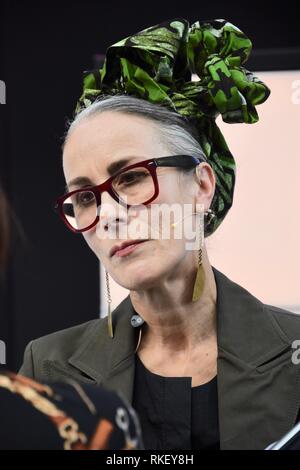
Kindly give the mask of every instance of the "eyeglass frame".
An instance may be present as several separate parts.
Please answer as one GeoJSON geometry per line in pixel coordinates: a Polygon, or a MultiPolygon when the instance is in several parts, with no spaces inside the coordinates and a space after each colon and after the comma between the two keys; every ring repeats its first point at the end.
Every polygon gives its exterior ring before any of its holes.
{"type": "Polygon", "coordinates": [[[69,223],[63,211],[63,204],[65,200],[77,193],[84,191],[89,191],[93,193],[97,204],[97,209],[101,204],[101,194],[106,191],[107,191],[114,200],[128,209],[137,204],[128,204],[117,195],[113,189],[112,182],[115,178],[124,172],[134,168],[141,167],[148,169],[152,177],[154,188],[154,195],[146,201],[137,205],[145,205],[149,204],[159,196],[159,185],[156,170],[159,167],[178,167],[183,169],[187,169],[195,167],[202,162],[206,161],[203,157],[203,159],[189,155],[172,155],[174,156],[169,156],[147,159],[128,166],[121,169],[107,179],[107,180],[100,184],[95,186],[89,186],[77,189],[58,197],[54,205],[54,210],[58,213],[60,217],[70,230],[75,233],[82,233],[91,229],[99,222],[99,215],[97,214],[94,222],[84,229],[76,229],[69,223]]]}

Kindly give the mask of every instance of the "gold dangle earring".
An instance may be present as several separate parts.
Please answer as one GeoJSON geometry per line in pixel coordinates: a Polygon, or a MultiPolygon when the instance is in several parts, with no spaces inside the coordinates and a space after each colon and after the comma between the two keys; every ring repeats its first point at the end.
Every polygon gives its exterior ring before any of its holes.
{"type": "MultiPolygon", "coordinates": [[[[202,263],[202,249],[204,238],[204,219],[203,212],[199,212],[200,218],[199,230],[200,234],[200,245],[198,255],[198,267],[195,284],[194,285],[193,296],[192,301],[198,301],[201,296],[203,291],[205,280],[205,274],[204,269],[202,263]]],[[[208,209],[204,214],[206,216],[208,216],[208,225],[215,216],[214,210],[208,209]]]]}
{"type": "Polygon", "coordinates": [[[199,300],[202,294],[204,286],[205,280],[205,274],[204,269],[202,263],[202,249],[204,233],[204,221],[203,212],[199,212],[201,213],[198,213],[200,217],[199,230],[200,240],[200,244],[198,252],[198,266],[196,278],[193,291],[193,295],[192,300],[193,302],[199,300]]]}
{"type": "Polygon", "coordinates": [[[108,332],[109,335],[112,339],[114,335],[113,332],[113,324],[112,320],[111,303],[112,301],[110,292],[109,277],[108,273],[105,269],[106,277],[106,281],[107,301],[107,308],[108,308],[107,312],[108,332]]]}

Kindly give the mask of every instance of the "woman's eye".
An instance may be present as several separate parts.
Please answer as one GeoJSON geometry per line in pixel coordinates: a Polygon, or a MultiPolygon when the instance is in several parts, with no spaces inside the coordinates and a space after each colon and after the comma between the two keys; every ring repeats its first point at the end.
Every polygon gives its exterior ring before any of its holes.
{"type": "Polygon", "coordinates": [[[90,192],[80,192],[82,193],[78,193],[76,199],[76,203],[79,205],[89,205],[89,204],[94,202],[94,194],[90,192]]]}
{"type": "Polygon", "coordinates": [[[146,176],[146,173],[142,171],[132,171],[122,174],[120,177],[119,184],[130,184],[139,182],[142,179],[146,176]]]}

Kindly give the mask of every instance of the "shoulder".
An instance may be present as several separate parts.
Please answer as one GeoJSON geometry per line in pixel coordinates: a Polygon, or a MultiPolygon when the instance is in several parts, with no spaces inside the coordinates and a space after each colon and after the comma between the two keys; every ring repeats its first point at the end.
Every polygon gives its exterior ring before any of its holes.
{"type": "MultiPolygon", "coordinates": [[[[65,329],[46,335],[34,340],[30,343],[33,352],[39,351],[40,353],[47,352],[47,359],[56,359],[56,355],[61,359],[64,357],[69,357],[76,351],[86,345],[97,342],[106,342],[108,337],[107,332],[107,317],[99,318],[65,329]]],[[[112,313],[114,325],[123,331],[123,327],[132,312],[130,299],[128,295],[113,311],[112,313]]]]}
{"type": "Polygon", "coordinates": [[[247,311],[252,317],[261,317],[261,314],[264,313],[283,325],[289,325],[296,326],[300,325],[300,314],[289,311],[289,310],[265,303],[258,298],[251,292],[241,285],[234,281],[212,266],[216,281],[218,296],[218,300],[220,300],[220,307],[225,308],[232,313],[236,314],[235,316],[235,320],[240,318],[241,311],[247,311]]]}
{"type": "Polygon", "coordinates": [[[290,340],[300,339],[300,314],[296,313],[271,305],[267,304],[263,304],[263,308],[265,313],[270,317],[277,326],[290,340]]]}
{"type": "Polygon", "coordinates": [[[257,357],[263,356],[268,351],[277,350],[290,344],[295,340],[300,339],[300,315],[276,306],[265,303],[256,297],[251,292],[229,278],[215,268],[213,268],[217,286],[218,340],[220,345],[223,349],[233,353],[237,356],[244,357],[246,361],[250,361],[254,356],[257,357]]]}
{"type": "MultiPolygon", "coordinates": [[[[107,361],[110,356],[112,346],[111,339],[108,334],[107,323],[107,317],[88,321],[88,322],[52,333],[33,340],[26,346],[23,364],[19,372],[24,375],[40,381],[46,380],[49,375],[49,367],[62,369],[70,374],[70,367],[74,367],[88,369],[91,371],[92,365],[97,372],[98,377],[99,368],[104,368],[107,361]]],[[[125,343],[130,343],[132,339],[130,331],[132,328],[128,319],[131,313],[129,296],[116,307],[113,313],[114,332],[115,330],[114,343],[115,348],[121,342],[123,351],[125,343]]]]}
{"type": "Polygon", "coordinates": [[[36,356],[45,357],[50,360],[61,359],[70,357],[83,342],[88,341],[89,337],[93,336],[96,331],[101,331],[106,325],[106,319],[95,319],[66,329],[60,330],[33,340],[29,343],[33,354],[36,356]]]}
{"type": "Polygon", "coordinates": [[[42,382],[46,380],[45,373],[45,364],[48,363],[68,365],[69,360],[75,352],[81,350],[94,339],[96,334],[101,336],[101,333],[106,325],[105,319],[97,319],[43,336],[37,339],[32,340],[27,346],[24,353],[24,359],[19,373],[26,376],[42,382]]]}

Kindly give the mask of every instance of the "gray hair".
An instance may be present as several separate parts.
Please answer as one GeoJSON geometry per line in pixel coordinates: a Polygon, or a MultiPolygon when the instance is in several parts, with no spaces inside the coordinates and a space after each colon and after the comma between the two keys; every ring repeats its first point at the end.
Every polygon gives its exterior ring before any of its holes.
{"type": "Polygon", "coordinates": [[[159,138],[162,144],[174,155],[186,154],[194,156],[202,161],[208,161],[197,139],[197,131],[193,124],[185,117],[163,105],[152,103],[143,99],[128,95],[120,94],[114,95],[106,95],[96,99],[92,104],[85,108],[76,115],[74,119],[67,122],[67,130],[64,136],[64,140],[62,146],[63,150],[69,135],[74,128],[83,120],[96,115],[105,111],[121,112],[125,114],[140,116],[152,121],[157,129],[159,138]]]}

